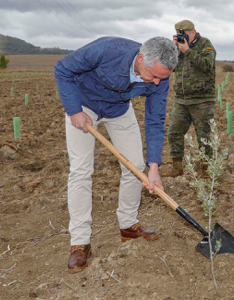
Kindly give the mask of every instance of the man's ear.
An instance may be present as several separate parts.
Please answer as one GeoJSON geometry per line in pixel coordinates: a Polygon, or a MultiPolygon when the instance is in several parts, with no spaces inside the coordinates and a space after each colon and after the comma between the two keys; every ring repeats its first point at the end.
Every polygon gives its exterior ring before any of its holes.
{"type": "Polygon", "coordinates": [[[196,30],[194,29],[193,28],[192,33],[195,37],[196,33],[196,30]]]}
{"type": "Polygon", "coordinates": [[[139,53],[137,57],[139,63],[140,61],[140,64],[143,60],[143,53],[139,53]]]}

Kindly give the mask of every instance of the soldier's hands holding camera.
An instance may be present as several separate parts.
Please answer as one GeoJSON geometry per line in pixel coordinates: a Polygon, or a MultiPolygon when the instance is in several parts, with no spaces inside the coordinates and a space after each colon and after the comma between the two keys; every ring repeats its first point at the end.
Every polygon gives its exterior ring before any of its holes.
{"type": "Polygon", "coordinates": [[[173,41],[174,43],[182,53],[185,53],[189,48],[189,43],[188,45],[189,37],[183,30],[180,30],[180,33],[176,34],[178,35],[173,35],[173,41]]]}

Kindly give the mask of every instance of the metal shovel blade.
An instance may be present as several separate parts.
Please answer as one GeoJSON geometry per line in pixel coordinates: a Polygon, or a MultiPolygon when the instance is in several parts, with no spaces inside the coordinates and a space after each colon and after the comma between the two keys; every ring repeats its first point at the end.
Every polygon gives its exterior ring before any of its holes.
{"type": "MultiPolygon", "coordinates": [[[[234,238],[228,231],[223,228],[220,224],[216,223],[214,227],[211,232],[211,236],[212,252],[215,254],[234,253],[234,238]],[[216,251],[217,246],[216,246],[219,241],[221,242],[221,247],[219,251],[216,251]]],[[[208,238],[209,237],[205,237],[196,247],[196,249],[208,258],[210,258],[210,250],[208,238]]]]}

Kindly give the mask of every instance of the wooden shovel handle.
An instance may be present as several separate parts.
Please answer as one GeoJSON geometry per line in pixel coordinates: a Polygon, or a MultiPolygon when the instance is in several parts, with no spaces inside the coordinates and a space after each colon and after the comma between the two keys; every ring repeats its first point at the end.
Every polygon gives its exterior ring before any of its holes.
{"type": "MultiPolygon", "coordinates": [[[[142,172],[132,163],[121,153],[102,135],[94,128],[91,124],[87,123],[87,128],[91,134],[92,134],[105,146],[126,166],[143,182],[148,186],[149,186],[149,181],[147,176],[142,172]]],[[[155,184],[154,188],[154,192],[168,204],[175,212],[179,205],[161,189],[157,186],[155,184]]]]}

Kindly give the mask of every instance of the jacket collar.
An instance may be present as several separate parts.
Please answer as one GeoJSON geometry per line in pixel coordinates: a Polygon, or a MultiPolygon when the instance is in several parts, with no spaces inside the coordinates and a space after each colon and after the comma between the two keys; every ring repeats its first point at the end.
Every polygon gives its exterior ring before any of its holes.
{"type": "Polygon", "coordinates": [[[189,47],[191,48],[195,46],[198,41],[199,41],[201,36],[200,35],[199,33],[196,33],[194,40],[190,43],[189,47]]]}
{"type": "Polygon", "coordinates": [[[129,74],[131,66],[131,65],[135,57],[139,52],[139,47],[134,47],[134,48],[130,50],[124,58],[122,62],[121,63],[120,67],[120,71],[119,75],[124,76],[128,76],[129,78],[129,74]]]}
{"type": "Polygon", "coordinates": [[[135,56],[139,53],[139,47],[134,47],[134,48],[130,50],[124,58],[120,65],[120,69],[119,74],[120,78],[119,79],[119,85],[121,88],[121,90],[126,90],[130,84],[130,71],[131,65],[133,61],[135,56]]]}

